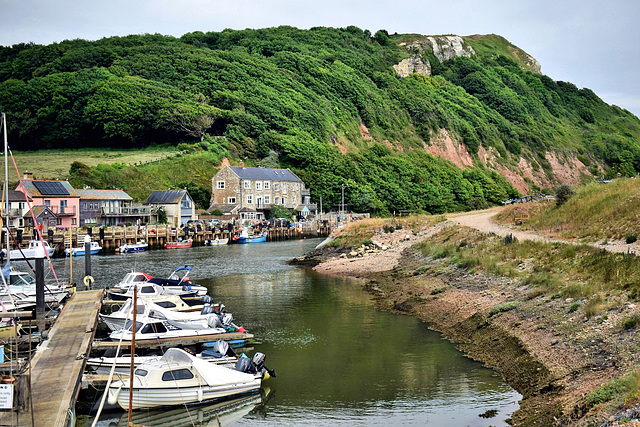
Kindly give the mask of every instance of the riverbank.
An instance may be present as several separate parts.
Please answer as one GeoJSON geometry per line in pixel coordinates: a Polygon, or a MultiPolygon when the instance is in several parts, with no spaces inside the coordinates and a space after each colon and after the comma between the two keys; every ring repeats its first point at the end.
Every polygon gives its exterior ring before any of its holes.
{"type": "MultiPolygon", "coordinates": [[[[317,250],[296,261],[301,264],[316,264],[314,269],[320,273],[364,278],[380,309],[417,317],[455,343],[468,356],[481,361],[498,371],[510,385],[523,395],[519,410],[512,415],[513,425],[617,425],[636,418],[637,396],[613,386],[633,372],[640,362],[636,354],[640,346],[640,339],[636,337],[636,321],[640,316],[637,305],[624,291],[595,289],[590,280],[577,277],[562,277],[549,263],[572,265],[602,257],[601,251],[587,246],[574,247],[560,242],[530,242],[479,231],[460,225],[461,219],[435,221],[407,221],[398,229],[383,231],[381,226],[364,237],[366,243],[355,248],[338,244],[317,250]],[[495,251],[491,262],[482,261],[490,251],[495,251]],[[545,268],[550,270],[545,277],[540,271],[545,268]]],[[[613,266],[622,261],[611,258],[613,266]]],[[[566,273],[571,276],[573,270],[565,267],[566,273]]]]}

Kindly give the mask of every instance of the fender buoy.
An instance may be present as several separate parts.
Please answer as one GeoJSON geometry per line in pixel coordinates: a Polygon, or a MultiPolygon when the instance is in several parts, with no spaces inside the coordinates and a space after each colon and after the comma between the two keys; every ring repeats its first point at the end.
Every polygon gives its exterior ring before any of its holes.
{"type": "Polygon", "coordinates": [[[91,276],[85,276],[83,280],[83,282],[86,287],[90,287],[94,282],[94,278],[91,276]]]}

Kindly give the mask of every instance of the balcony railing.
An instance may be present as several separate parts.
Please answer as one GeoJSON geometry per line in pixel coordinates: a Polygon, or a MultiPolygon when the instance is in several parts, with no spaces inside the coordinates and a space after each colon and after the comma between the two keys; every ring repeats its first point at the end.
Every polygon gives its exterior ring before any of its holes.
{"type": "Polygon", "coordinates": [[[131,216],[150,215],[150,207],[120,207],[118,208],[102,208],[102,215],[107,216],[131,216]]]}
{"type": "Polygon", "coordinates": [[[76,206],[61,206],[56,205],[47,207],[57,216],[75,216],[76,214],[76,206]]]}

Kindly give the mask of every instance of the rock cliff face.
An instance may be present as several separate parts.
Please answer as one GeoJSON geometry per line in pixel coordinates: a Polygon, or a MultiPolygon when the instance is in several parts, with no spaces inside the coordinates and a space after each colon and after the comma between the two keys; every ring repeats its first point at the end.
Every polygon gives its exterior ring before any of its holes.
{"type": "Polygon", "coordinates": [[[393,67],[400,77],[405,77],[412,73],[417,73],[425,75],[431,75],[431,68],[429,63],[424,56],[424,51],[432,51],[436,58],[440,61],[448,60],[458,56],[462,56],[469,57],[475,53],[472,47],[465,43],[461,36],[450,35],[446,36],[427,36],[408,44],[404,44],[407,50],[417,52],[393,67]]]}

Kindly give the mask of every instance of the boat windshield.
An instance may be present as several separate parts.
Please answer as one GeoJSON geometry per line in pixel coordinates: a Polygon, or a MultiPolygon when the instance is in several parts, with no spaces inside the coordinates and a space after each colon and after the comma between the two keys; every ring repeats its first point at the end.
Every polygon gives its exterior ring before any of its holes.
{"type": "MultiPolygon", "coordinates": [[[[133,322],[132,320],[128,320],[126,324],[124,329],[128,331],[131,331],[133,322]]],[[[135,332],[137,332],[143,325],[143,323],[141,322],[136,322],[136,327],[135,332]]]]}
{"type": "Polygon", "coordinates": [[[26,273],[16,273],[10,275],[10,285],[21,286],[27,285],[31,286],[36,284],[35,279],[26,273]]]}
{"type": "Polygon", "coordinates": [[[183,350],[176,348],[169,348],[166,352],[162,357],[162,360],[168,363],[179,363],[184,362],[188,363],[192,361],[192,356],[191,356],[183,350]]]}

